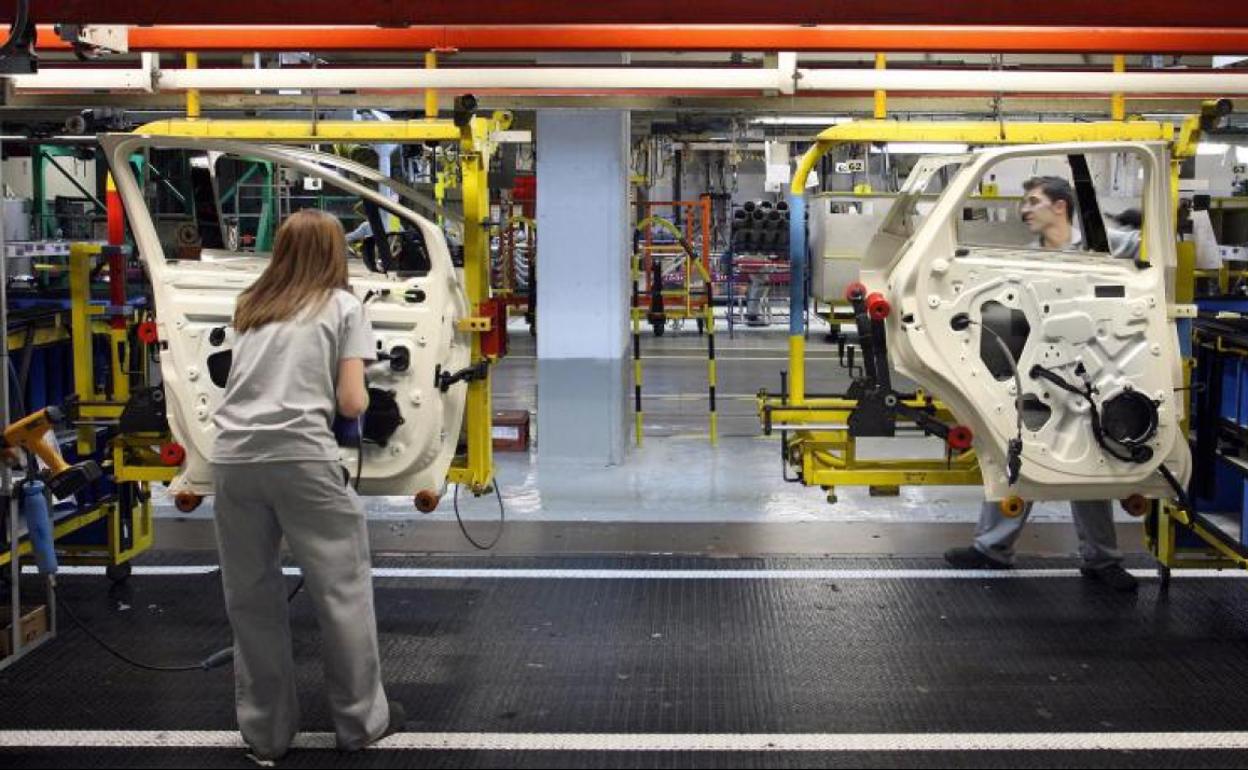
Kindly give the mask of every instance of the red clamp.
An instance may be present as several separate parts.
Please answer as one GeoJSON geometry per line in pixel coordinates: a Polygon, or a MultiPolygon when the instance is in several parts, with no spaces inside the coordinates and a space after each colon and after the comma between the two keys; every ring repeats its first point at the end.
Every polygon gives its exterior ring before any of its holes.
{"type": "Polygon", "coordinates": [[[867,292],[866,286],[860,282],[853,282],[846,286],[845,295],[846,300],[852,303],[866,296],[867,292]]]}
{"type": "Polygon", "coordinates": [[[186,456],[186,452],[183,446],[175,442],[162,444],[160,451],[161,460],[165,465],[172,466],[180,466],[185,460],[186,456]]]}
{"type": "Polygon", "coordinates": [[[478,307],[478,315],[491,318],[491,329],[481,335],[481,349],[482,355],[496,359],[506,357],[508,350],[508,339],[507,332],[508,310],[506,301],[496,298],[492,298],[481,303],[478,307]]]}
{"type": "Polygon", "coordinates": [[[866,301],[866,308],[869,316],[872,320],[881,321],[887,318],[891,311],[891,306],[882,293],[876,292],[867,296],[866,301]]]}
{"type": "Polygon", "coordinates": [[[973,433],[970,428],[964,425],[955,425],[950,428],[947,434],[946,439],[947,444],[951,449],[962,451],[971,449],[973,441],[973,433]]]}
{"type": "Polygon", "coordinates": [[[140,341],[148,345],[155,345],[159,340],[158,328],[156,323],[151,321],[147,321],[139,324],[137,328],[137,335],[140,341]]]}

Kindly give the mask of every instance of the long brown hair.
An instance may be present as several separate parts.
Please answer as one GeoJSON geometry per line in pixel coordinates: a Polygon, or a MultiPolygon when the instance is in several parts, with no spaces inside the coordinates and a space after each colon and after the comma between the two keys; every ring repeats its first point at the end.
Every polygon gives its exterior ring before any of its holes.
{"type": "Polygon", "coordinates": [[[345,237],[342,225],[336,217],[316,209],[304,209],[294,213],[281,225],[276,234],[274,249],[268,266],[256,281],[239,295],[234,316],[234,326],[237,334],[269,324],[286,320],[305,310],[319,309],[335,289],[348,287],[345,237]]]}

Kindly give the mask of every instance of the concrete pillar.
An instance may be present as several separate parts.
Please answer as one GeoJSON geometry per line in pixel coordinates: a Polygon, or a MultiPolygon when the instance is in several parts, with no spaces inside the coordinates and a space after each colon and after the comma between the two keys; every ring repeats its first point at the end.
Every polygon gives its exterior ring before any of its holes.
{"type": "Polygon", "coordinates": [[[541,110],[537,117],[537,226],[540,248],[537,264],[538,458],[543,464],[573,461],[599,465],[622,463],[627,445],[629,416],[626,359],[629,342],[628,314],[630,290],[629,253],[631,246],[628,202],[630,113],[611,110],[541,110]]]}

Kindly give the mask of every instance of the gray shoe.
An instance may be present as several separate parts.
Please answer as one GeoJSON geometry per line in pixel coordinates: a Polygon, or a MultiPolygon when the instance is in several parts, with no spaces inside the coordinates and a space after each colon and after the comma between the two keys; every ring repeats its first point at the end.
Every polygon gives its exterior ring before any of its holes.
{"type": "Polygon", "coordinates": [[[389,715],[389,720],[385,731],[373,741],[374,743],[403,730],[407,721],[407,714],[405,708],[401,703],[394,701],[388,701],[389,715]]]}
{"type": "Polygon", "coordinates": [[[1121,592],[1134,592],[1138,590],[1139,583],[1137,579],[1127,571],[1120,564],[1112,564],[1101,568],[1093,568],[1085,567],[1080,570],[1081,574],[1087,579],[1103,583],[1114,590],[1121,592]]]}
{"type": "Polygon", "coordinates": [[[362,750],[402,730],[407,720],[406,710],[401,703],[392,700],[388,702],[389,716],[386,728],[377,736],[357,747],[351,748],[339,746],[339,750],[350,752],[362,750]]]}
{"type": "Polygon", "coordinates": [[[989,570],[997,570],[1012,569],[1011,565],[991,558],[976,548],[972,547],[954,548],[947,550],[944,555],[945,560],[954,568],[968,570],[984,569],[989,570]]]}

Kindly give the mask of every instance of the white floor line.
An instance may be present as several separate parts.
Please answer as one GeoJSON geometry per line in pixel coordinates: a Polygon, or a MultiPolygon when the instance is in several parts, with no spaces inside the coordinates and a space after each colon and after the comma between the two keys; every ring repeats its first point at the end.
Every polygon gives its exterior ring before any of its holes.
{"type": "MultiPolygon", "coordinates": [[[[462,733],[398,733],[377,744],[374,749],[409,751],[589,751],[612,752],[913,752],[946,751],[1115,751],[1248,750],[1248,732],[983,733],[884,733],[862,734],[812,733],[749,734],[505,733],[462,733]]],[[[69,749],[103,748],[136,749],[244,749],[237,731],[168,731],[0,730],[0,749],[56,748],[69,749]]],[[[295,748],[328,749],[335,745],[332,733],[305,733],[296,737],[295,748]]]]}
{"type": "MultiPolygon", "coordinates": [[[[558,569],[526,568],[423,568],[373,567],[372,572],[376,578],[418,579],[543,579],[610,580],[968,580],[1006,580],[1077,577],[1081,573],[1076,568],[992,570],[920,569],[558,569]]],[[[134,566],[132,573],[137,576],[186,576],[210,574],[218,570],[217,565],[190,565],[186,566],[134,566]]],[[[1173,578],[1248,578],[1247,570],[1184,569],[1172,571],[1173,578]]],[[[104,575],[106,568],[97,566],[61,566],[59,573],[65,575],[104,575]]],[[[1155,578],[1158,574],[1153,568],[1127,570],[1138,578],[1155,578]]],[[[300,575],[298,567],[283,567],[284,575],[300,575]]],[[[24,566],[23,573],[32,575],[37,569],[33,566],[24,566]]]]}

